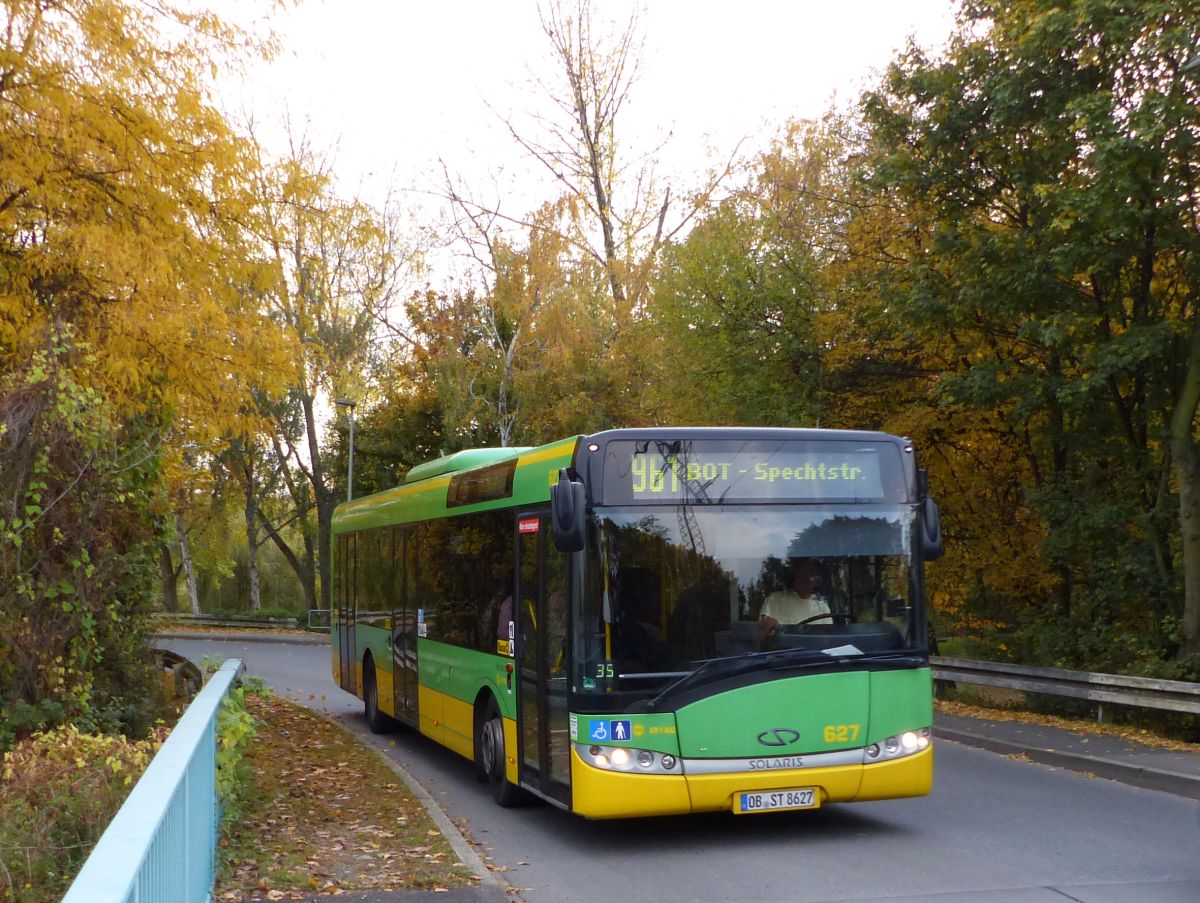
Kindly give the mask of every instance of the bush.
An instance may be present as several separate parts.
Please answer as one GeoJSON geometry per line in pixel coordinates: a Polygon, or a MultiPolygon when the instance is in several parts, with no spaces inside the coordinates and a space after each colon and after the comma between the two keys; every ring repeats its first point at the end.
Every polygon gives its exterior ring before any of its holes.
{"type": "Polygon", "coordinates": [[[60,899],[73,877],[166,736],[166,728],[157,728],[146,740],[132,741],[118,736],[87,734],[70,725],[50,731],[37,733],[18,742],[4,757],[0,781],[0,898],[7,903],[46,903],[60,899]]]}
{"type": "Polygon", "coordinates": [[[257,611],[235,608],[213,610],[205,613],[217,617],[234,618],[238,617],[257,618],[294,619],[300,624],[306,621],[307,612],[278,608],[269,608],[265,607],[257,611]]]}
{"type": "Polygon", "coordinates": [[[76,381],[77,372],[95,364],[84,345],[74,343],[68,332],[48,336],[48,347],[26,363],[25,371],[0,374],[0,497],[6,499],[0,534],[0,750],[32,732],[69,721],[84,730],[143,735],[160,712],[157,676],[146,650],[150,607],[155,598],[159,510],[165,491],[158,460],[162,426],[144,416],[124,419],[102,395],[76,381]]]}
{"type": "Polygon", "coordinates": [[[259,678],[247,678],[231,686],[218,712],[216,754],[216,784],[222,810],[223,833],[228,830],[228,826],[239,818],[243,793],[249,779],[249,767],[245,760],[245,752],[250,742],[257,736],[258,722],[247,709],[245,702],[247,695],[269,696],[269,691],[259,678]]]}

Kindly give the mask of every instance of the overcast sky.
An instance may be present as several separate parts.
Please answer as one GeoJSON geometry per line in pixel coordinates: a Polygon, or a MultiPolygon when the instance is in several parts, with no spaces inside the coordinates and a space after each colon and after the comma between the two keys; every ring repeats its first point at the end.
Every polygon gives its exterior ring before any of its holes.
{"type": "MultiPolygon", "coordinates": [[[[336,168],[345,190],[379,198],[387,187],[432,186],[439,157],[471,183],[486,186],[502,168],[501,187],[514,171],[525,166],[489,105],[502,112],[538,109],[539,97],[529,93],[530,72],[547,73],[548,55],[535,0],[306,0],[297,7],[274,14],[274,27],[283,49],[274,63],[253,68],[246,79],[228,79],[223,88],[227,106],[253,115],[260,138],[280,153],[284,148],[284,114],[320,148],[336,147],[336,168]]],[[[631,94],[620,139],[645,150],[670,131],[663,165],[684,174],[705,164],[705,147],[728,153],[743,135],[764,142],[787,118],[820,116],[834,101],[848,102],[912,35],[923,47],[941,46],[953,26],[952,0],[737,0],[650,0],[641,19],[645,45],[641,76],[631,94]]],[[[595,15],[627,20],[632,0],[593,0],[595,15]]],[[[241,14],[247,8],[236,0],[224,0],[241,14]]]]}

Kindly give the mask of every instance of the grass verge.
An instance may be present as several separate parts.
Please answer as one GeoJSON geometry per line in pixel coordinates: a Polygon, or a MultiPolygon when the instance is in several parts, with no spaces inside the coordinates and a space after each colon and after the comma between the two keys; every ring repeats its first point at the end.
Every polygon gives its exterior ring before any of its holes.
{"type": "Polygon", "coordinates": [[[218,885],[212,898],[217,901],[250,901],[299,899],[314,894],[335,895],[349,890],[448,889],[477,883],[478,878],[461,863],[424,808],[372,749],[337,727],[300,706],[275,696],[245,698],[247,708],[259,721],[256,740],[245,753],[246,777],[239,794],[241,818],[226,826],[221,842],[218,885]]]}

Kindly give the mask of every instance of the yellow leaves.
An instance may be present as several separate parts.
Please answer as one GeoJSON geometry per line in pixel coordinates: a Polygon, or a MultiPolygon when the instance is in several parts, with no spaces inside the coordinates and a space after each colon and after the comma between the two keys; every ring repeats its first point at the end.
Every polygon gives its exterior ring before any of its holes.
{"type": "Polygon", "coordinates": [[[219,112],[210,106],[199,76],[222,61],[219,55],[245,42],[213,16],[187,16],[167,6],[152,8],[108,0],[69,0],[41,13],[41,4],[17,1],[7,4],[14,28],[0,39],[0,57],[12,73],[0,90],[10,115],[0,119],[0,144],[9,149],[0,163],[0,238],[8,265],[0,276],[0,369],[15,367],[43,342],[53,322],[71,324],[76,338],[94,348],[98,363],[81,377],[131,416],[153,408],[172,410],[196,433],[215,434],[235,423],[249,407],[249,384],[277,390],[287,339],[259,313],[249,290],[265,281],[246,225],[255,218],[246,179],[254,170],[250,142],[235,137],[219,112]]]}
{"type": "Polygon", "coordinates": [[[82,732],[77,727],[68,724],[53,730],[36,733],[5,753],[3,760],[3,775],[6,782],[29,776],[36,772],[62,768],[81,769],[98,768],[115,776],[126,775],[124,783],[128,783],[141,773],[165,738],[165,731],[160,729],[146,740],[132,741],[118,735],[93,734],[82,732]]]}

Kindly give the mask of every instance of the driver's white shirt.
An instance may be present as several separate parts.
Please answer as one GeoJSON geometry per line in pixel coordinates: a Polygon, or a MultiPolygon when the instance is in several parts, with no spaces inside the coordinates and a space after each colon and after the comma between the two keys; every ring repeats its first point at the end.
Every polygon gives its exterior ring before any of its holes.
{"type": "Polygon", "coordinates": [[[830,609],[825,600],[818,596],[802,597],[793,590],[780,590],[770,594],[765,601],[761,613],[762,618],[769,617],[781,624],[796,624],[808,618],[816,615],[829,613],[830,609]]]}

